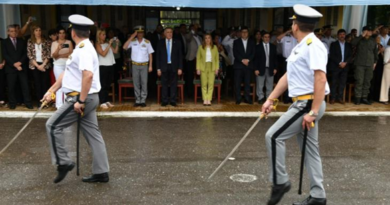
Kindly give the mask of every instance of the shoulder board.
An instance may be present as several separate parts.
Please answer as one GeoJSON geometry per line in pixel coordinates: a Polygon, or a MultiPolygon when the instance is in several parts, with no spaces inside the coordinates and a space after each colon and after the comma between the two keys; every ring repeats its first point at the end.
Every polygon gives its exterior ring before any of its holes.
{"type": "Polygon", "coordinates": [[[81,43],[79,46],[79,48],[83,48],[85,46],[84,43],[81,43]]]}
{"type": "Polygon", "coordinates": [[[146,39],[145,38],[145,43],[150,43],[150,41],[146,39]]]}
{"type": "Polygon", "coordinates": [[[309,45],[312,43],[312,38],[308,38],[306,42],[308,46],[309,45]]]}

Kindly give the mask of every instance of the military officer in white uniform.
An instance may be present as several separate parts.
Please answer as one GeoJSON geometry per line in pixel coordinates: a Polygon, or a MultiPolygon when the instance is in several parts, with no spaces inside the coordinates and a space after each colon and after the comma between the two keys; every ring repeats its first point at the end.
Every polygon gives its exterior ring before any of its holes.
{"type": "Polygon", "coordinates": [[[291,186],[285,164],[285,154],[286,152],[285,141],[293,136],[297,136],[298,142],[302,149],[303,136],[306,128],[308,131],[305,165],[310,178],[310,196],[302,202],[297,202],[293,205],[326,205],[326,197],[323,182],[322,162],[319,154],[318,139],[318,133],[319,121],[322,117],[324,113],[326,105],[324,101],[325,95],[329,93],[329,86],[326,79],[327,51],[324,45],[313,33],[316,24],[322,16],[319,12],[312,8],[304,5],[295,5],[294,8],[295,15],[290,19],[293,19],[292,32],[298,41],[298,45],[294,48],[287,60],[287,72],[280,80],[276,87],[262,107],[262,111],[265,115],[270,113],[275,99],[276,99],[287,89],[294,102],[286,113],[282,115],[268,131],[265,138],[270,162],[270,179],[273,183],[271,197],[267,205],[275,205],[281,200],[284,194],[290,190],[291,186]],[[314,127],[311,126],[314,121],[314,127]]]}
{"type": "Polygon", "coordinates": [[[136,26],[134,29],[135,31],[124,45],[123,48],[125,50],[132,49],[131,55],[132,65],[132,74],[136,101],[134,105],[136,107],[140,106],[142,107],[146,107],[146,100],[148,92],[147,86],[148,82],[148,73],[152,72],[153,55],[154,51],[150,41],[144,38],[144,26],[136,26]]]}
{"type": "Polygon", "coordinates": [[[63,129],[71,126],[81,115],[80,127],[85,138],[92,150],[93,155],[92,176],[82,178],[82,182],[108,182],[109,178],[108,174],[109,170],[108,158],[104,141],[99,129],[97,120],[96,109],[99,104],[98,92],[100,91],[101,87],[99,79],[99,63],[96,51],[89,39],[90,27],[95,23],[88,18],[80,15],[72,15],[68,18],[72,25],[71,37],[77,45],[66,63],[66,69],[60,76],[52,87],[48,91],[42,100],[51,101],[51,95],[61,88],[66,95],[65,104],[50,117],[46,124],[46,128],[51,149],[52,162],[57,165],[58,174],[53,183],[58,183],[64,179],[69,171],[73,169],[75,164],[69,156],[65,144],[63,129]]]}

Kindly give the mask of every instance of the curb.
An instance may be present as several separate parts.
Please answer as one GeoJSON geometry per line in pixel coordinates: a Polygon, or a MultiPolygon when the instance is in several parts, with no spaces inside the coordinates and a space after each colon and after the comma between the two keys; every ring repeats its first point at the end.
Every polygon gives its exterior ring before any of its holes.
{"type": "MultiPolygon", "coordinates": [[[[120,112],[97,112],[97,116],[100,118],[157,118],[195,118],[218,117],[258,117],[260,114],[260,112],[183,112],[179,111],[173,112],[169,111],[165,112],[158,112],[150,111],[152,112],[144,111],[141,112],[137,111],[122,111],[120,112]]],[[[349,116],[353,117],[368,116],[372,116],[376,117],[381,116],[390,116],[390,112],[356,112],[352,111],[350,112],[325,112],[325,116],[347,117],[349,116]]],[[[1,118],[31,118],[35,112],[15,111],[2,111],[0,114],[1,118]]],[[[43,112],[38,114],[35,118],[49,118],[54,112],[43,112]]],[[[274,112],[268,117],[277,117],[281,116],[285,112],[274,112]]]]}

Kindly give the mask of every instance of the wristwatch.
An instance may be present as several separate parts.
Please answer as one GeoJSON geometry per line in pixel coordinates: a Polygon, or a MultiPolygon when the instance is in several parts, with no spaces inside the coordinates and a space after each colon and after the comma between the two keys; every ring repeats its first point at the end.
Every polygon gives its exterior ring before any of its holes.
{"type": "Polygon", "coordinates": [[[85,101],[82,101],[79,99],[76,101],[80,104],[85,104],[85,101]]]}
{"type": "Polygon", "coordinates": [[[310,115],[308,116],[317,117],[318,115],[318,113],[315,113],[312,109],[308,114],[310,115]]]}

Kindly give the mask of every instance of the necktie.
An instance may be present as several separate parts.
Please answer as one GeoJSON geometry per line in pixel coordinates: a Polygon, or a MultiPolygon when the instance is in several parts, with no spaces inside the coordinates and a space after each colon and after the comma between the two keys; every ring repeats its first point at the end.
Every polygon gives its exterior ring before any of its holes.
{"type": "Polygon", "coordinates": [[[171,59],[170,46],[170,40],[168,40],[167,47],[167,55],[168,59],[167,60],[168,63],[171,63],[171,59]]]}
{"type": "Polygon", "coordinates": [[[17,45],[16,40],[15,38],[12,38],[12,41],[15,49],[17,49],[17,45]]]}

